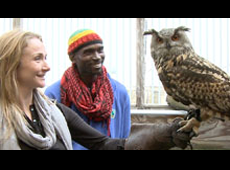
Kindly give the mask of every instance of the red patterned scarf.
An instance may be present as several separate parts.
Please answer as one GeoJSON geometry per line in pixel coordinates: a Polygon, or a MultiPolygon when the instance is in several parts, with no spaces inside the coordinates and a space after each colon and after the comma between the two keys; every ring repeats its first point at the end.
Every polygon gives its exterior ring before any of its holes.
{"type": "Polygon", "coordinates": [[[98,121],[107,121],[108,129],[108,135],[110,135],[110,116],[112,111],[112,107],[114,99],[113,92],[111,84],[107,75],[106,67],[102,67],[103,72],[102,75],[98,76],[96,80],[94,81],[92,85],[91,92],[80,78],[79,74],[74,64],[64,73],[64,74],[61,81],[61,102],[66,105],[70,107],[72,103],[76,106],[79,111],[85,115],[91,120],[98,121]]]}

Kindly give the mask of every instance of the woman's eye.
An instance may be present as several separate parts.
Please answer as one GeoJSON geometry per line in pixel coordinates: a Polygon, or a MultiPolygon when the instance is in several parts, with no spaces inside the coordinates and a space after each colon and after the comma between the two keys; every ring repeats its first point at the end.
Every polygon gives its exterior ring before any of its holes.
{"type": "Polygon", "coordinates": [[[41,60],[41,56],[38,56],[34,58],[36,60],[34,61],[38,61],[41,60]]]}

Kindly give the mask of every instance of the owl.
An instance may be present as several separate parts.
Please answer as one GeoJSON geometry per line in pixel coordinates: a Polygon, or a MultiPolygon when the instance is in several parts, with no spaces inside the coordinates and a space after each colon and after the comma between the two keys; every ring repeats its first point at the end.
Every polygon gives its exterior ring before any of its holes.
{"type": "Polygon", "coordinates": [[[222,70],[197,54],[194,49],[186,34],[190,29],[183,26],[176,28],[164,29],[158,32],[153,29],[144,32],[144,35],[152,35],[151,50],[151,54],[153,59],[160,79],[167,94],[175,100],[187,106],[190,110],[186,120],[181,122],[182,127],[178,131],[193,131],[197,134],[201,122],[213,117],[217,117],[223,120],[229,119],[230,113],[230,77],[222,70]]]}

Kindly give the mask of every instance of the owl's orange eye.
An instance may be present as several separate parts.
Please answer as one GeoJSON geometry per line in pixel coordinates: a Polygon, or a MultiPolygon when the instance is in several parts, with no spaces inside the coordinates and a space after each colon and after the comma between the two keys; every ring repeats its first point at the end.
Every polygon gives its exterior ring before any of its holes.
{"type": "Polygon", "coordinates": [[[175,35],[174,36],[173,35],[171,39],[173,40],[171,41],[178,41],[179,39],[179,35],[175,35]]]}
{"type": "Polygon", "coordinates": [[[159,43],[162,44],[163,43],[163,39],[159,37],[155,40],[159,43]]]}

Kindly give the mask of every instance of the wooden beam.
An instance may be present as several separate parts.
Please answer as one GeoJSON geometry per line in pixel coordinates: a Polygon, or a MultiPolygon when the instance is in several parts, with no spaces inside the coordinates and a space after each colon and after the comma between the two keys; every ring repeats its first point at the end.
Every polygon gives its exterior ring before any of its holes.
{"type": "Polygon", "coordinates": [[[137,47],[136,45],[137,51],[137,60],[136,64],[137,72],[137,80],[136,97],[136,107],[139,108],[139,109],[144,107],[144,97],[145,99],[144,92],[144,88],[145,82],[144,84],[145,66],[145,62],[144,55],[145,57],[144,50],[144,39],[143,35],[145,24],[145,19],[143,18],[137,18],[137,47]]]}
{"type": "Polygon", "coordinates": [[[13,29],[20,28],[22,28],[22,19],[20,18],[13,18],[13,29]]]}

